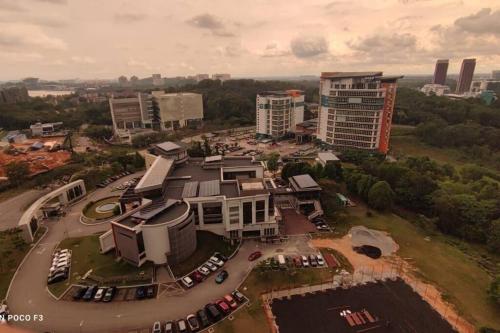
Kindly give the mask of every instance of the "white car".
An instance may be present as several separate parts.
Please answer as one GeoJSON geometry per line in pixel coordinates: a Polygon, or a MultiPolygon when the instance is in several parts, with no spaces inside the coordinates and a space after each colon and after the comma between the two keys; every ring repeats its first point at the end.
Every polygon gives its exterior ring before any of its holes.
{"type": "Polygon", "coordinates": [[[305,267],[309,267],[309,261],[307,257],[305,256],[301,256],[302,262],[302,266],[305,267]]]}
{"type": "Polygon", "coordinates": [[[102,287],[98,289],[94,297],[94,301],[101,301],[107,288],[108,287],[102,287]]]}
{"type": "Polygon", "coordinates": [[[317,259],[318,266],[322,266],[325,265],[325,262],[321,254],[317,254],[319,255],[316,255],[316,259],[317,259]]]}
{"type": "Polygon", "coordinates": [[[208,276],[210,273],[210,269],[206,268],[208,267],[202,266],[198,268],[198,272],[205,276],[208,276]]]}
{"type": "Polygon", "coordinates": [[[212,271],[215,271],[219,268],[211,262],[207,262],[203,265],[212,271]]]}
{"type": "Polygon", "coordinates": [[[58,263],[65,262],[69,262],[70,260],[70,258],[66,257],[62,257],[64,258],[57,258],[53,259],[52,263],[53,265],[58,263]]]}
{"type": "Polygon", "coordinates": [[[70,265],[67,263],[61,263],[56,265],[55,265],[50,268],[49,271],[51,273],[62,268],[68,267],[70,265]]]}
{"type": "Polygon", "coordinates": [[[62,254],[57,254],[53,256],[53,259],[70,258],[71,258],[71,254],[69,253],[60,253],[62,254]]]}
{"type": "Polygon", "coordinates": [[[224,261],[223,261],[218,258],[214,256],[213,256],[208,260],[212,263],[218,266],[218,267],[222,267],[224,265],[224,261]]]}
{"type": "Polygon", "coordinates": [[[190,288],[194,286],[193,280],[189,277],[186,276],[181,279],[181,283],[187,288],[190,288]]]}

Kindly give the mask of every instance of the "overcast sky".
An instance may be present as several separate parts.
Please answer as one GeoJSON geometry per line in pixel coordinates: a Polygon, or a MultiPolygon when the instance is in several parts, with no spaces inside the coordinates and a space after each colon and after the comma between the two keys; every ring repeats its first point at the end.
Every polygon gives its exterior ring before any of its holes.
{"type": "Polygon", "coordinates": [[[450,58],[450,73],[457,73],[463,57],[477,57],[476,73],[500,69],[500,0],[339,0],[335,1],[305,0],[18,0],[0,0],[0,80],[17,79],[33,75],[44,79],[93,78],[115,78],[120,75],[145,77],[155,72],[167,77],[200,73],[230,73],[234,76],[255,76],[316,75],[323,71],[381,70],[388,74],[421,74],[432,73],[436,58],[450,58]]]}

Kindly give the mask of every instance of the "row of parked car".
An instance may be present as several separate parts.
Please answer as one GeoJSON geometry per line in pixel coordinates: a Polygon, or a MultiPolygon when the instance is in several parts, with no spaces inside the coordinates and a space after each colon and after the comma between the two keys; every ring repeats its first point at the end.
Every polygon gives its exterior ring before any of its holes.
{"type": "Polygon", "coordinates": [[[311,254],[309,255],[292,256],[286,255],[279,255],[275,257],[263,261],[261,265],[265,268],[270,269],[278,269],[297,268],[320,267],[325,266],[325,260],[321,254],[311,254]]]}
{"type": "Polygon", "coordinates": [[[72,296],[73,300],[77,301],[78,300],[102,302],[111,302],[115,296],[117,288],[113,286],[111,287],[99,287],[94,285],[92,286],[87,286],[81,287],[76,290],[72,296]]]}
{"type": "Polygon", "coordinates": [[[51,284],[55,283],[60,282],[67,279],[69,274],[69,270],[71,265],[71,251],[67,249],[60,250],[56,250],[53,254],[52,258],[52,262],[47,279],[47,284],[51,284]]]}
{"type": "MultiPolygon", "coordinates": [[[[217,252],[211,257],[203,264],[189,275],[184,277],[180,280],[182,284],[185,288],[189,288],[193,287],[196,283],[200,283],[209,277],[209,275],[216,271],[220,268],[223,267],[228,258],[221,254],[217,252]]],[[[228,272],[222,269],[217,275],[215,279],[216,283],[220,284],[225,281],[228,276],[228,272]]]]}
{"type": "Polygon", "coordinates": [[[153,324],[152,333],[172,333],[197,332],[206,328],[218,322],[235,310],[242,304],[246,302],[246,297],[237,290],[227,295],[222,298],[208,304],[203,308],[199,310],[194,314],[190,314],[185,318],[174,321],[167,321],[162,327],[162,323],[158,321],[153,324]]]}
{"type": "Polygon", "coordinates": [[[110,184],[111,183],[121,178],[131,174],[131,172],[129,171],[125,171],[117,175],[112,176],[106,179],[100,183],[95,186],[102,188],[103,188],[110,184]]]}

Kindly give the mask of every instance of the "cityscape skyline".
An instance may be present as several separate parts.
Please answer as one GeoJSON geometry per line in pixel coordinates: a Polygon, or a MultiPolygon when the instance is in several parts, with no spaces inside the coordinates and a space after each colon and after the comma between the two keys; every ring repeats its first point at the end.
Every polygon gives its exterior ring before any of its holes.
{"type": "Polygon", "coordinates": [[[362,0],[352,4],[342,1],[312,1],[307,4],[292,3],[276,0],[273,6],[278,12],[265,10],[269,2],[243,3],[237,9],[225,0],[209,6],[203,3],[174,1],[168,4],[153,0],[139,4],[128,1],[114,1],[101,4],[78,1],[31,1],[21,4],[8,0],[0,2],[0,80],[14,80],[30,76],[42,77],[50,80],[75,78],[88,79],[102,78],[111,79],[121,75],[146,77],[156,72],[168,77],[201,73],[230,73],[235,77],[288,76],[316,74],[327,68],[341,67],[341,70],[369,70],[375,68],[388,74],[430,74],[436,58],[458,59],[450,63],[449,73],[458,73],[460,66],[459,58],[477,58],[476,72],[490,72],[500,60],[495,48],[499,41],[500,9],[495,1],[483,1],[479,3],[471,1],[390,1],[375,4],[362,0]],[[374,28],[366,30],[367,22],[374,28]]]}

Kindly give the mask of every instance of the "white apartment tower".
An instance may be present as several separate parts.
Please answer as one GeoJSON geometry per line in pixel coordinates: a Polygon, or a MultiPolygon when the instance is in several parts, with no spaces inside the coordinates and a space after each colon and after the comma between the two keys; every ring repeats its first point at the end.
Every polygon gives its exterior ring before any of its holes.
{"type": "Polygon", "coordinates": [[[295,132],[296,124],[303,122],[304,114],[304,92],[297,90],[288,90],[286,91],[274,91],[259,93],[256,99],[256,133],[269,136],[276,138],[281,137],[290,132],[295,132]]]}

